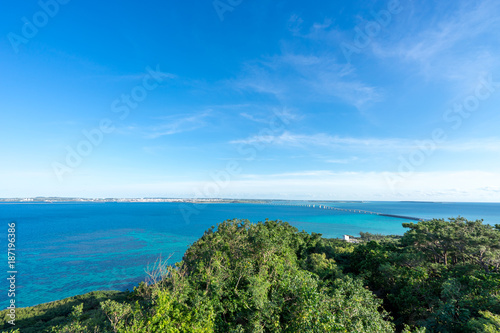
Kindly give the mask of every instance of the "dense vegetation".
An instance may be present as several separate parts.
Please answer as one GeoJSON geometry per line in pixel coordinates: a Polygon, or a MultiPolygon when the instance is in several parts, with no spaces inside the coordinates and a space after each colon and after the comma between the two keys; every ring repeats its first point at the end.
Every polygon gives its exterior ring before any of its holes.
{"type": "MultiPolygon", "coordinates": [[[[492,227],[481,222],[458,219],[435,220],[404,224],[409,230],[402,236],[385,236],[362,233],[357,243],[322,238],[320,234],[300,232],[285,222],[276,221],[254,224],[240,220],[226,221],[209,230],[188,249],[182,261],[172,267],[160,261],[150,273],[151,281],[140,285],[131,293],[96,293],[24,309],[18,309],[17,323],[22,332],[309,332],[500,332],[500,226],[492,227]]],[[[6,318],[0,323],[7,330],[6,318]]]]}

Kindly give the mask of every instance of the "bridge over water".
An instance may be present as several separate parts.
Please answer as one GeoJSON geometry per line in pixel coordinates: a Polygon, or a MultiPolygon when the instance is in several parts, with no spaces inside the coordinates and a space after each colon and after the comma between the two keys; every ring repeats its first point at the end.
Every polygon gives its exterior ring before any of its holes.
{"type": "Polygon", "coordinates": [[[350,209],[331,206],[323,204],[306,204],[289,201],[290,202],[271,202],[272,205],[287,206],[306,207],[310,208],[319,209],[331,210],[347,212],[352,213],[362,214],[366,214],[390,217],[406,219],[410,220],[421,221],[425,219],[414,217],[401,215],[381,213],[358,209],[350,209]]]}

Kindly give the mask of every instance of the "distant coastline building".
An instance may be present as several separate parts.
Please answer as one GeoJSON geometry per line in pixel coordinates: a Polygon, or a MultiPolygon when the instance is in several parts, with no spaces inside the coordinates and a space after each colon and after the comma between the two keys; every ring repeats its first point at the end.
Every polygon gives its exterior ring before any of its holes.
{"type": "Polygon", "coordinates": [[[360,240],[355,238],[354,236],[347,235],[343,235],[343,240],[349,243],[360,243],[360,240]]]}

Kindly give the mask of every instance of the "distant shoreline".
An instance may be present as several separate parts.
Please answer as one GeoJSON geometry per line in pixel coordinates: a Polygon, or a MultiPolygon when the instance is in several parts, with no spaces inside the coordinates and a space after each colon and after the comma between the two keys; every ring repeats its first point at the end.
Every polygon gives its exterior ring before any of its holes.
{"type": "Polygon", "coordinates": [[[360,201],[352,200],[296,200],[274,199],[238,199],[216,198],[74,198],[52,197],[36,197],[34,198],[0,198],[0,203],[47,203],[80,202],[125,202],[129,203],[136,202],[166,202],[189,203],[256,203],[285,202],[321,202],[344,203],[362,203],[365,201],[359,200],[360,201]]]}
{"type": "Polygon", "coordinates": [[[391,214],[355,209],[349,209],[325,206],[324,203],[363,203],[363,201],[346,201],[292,200],[255,199],[227,199],[213,198],[199,199],[163,198],[138,198],[134,199],[114,198],[97,199],[79,198],[48,198],[41,197],[37,198],[15,199],[0,199],[0,204],[41,204],[64,203],[152,203],[180,203],[203,204],[228,204],[232,203],[253,204],[268,204],[287,205],[287,203],[298,202],[302,203],[305,202],[309,203],[308,205],[302,204],[296,205],[291,203],[290,206],[306,206],[315,208],[316,204],[323,203],[322,205],[318,205],[318,208],[329,209],[354,213],[368,214],[419,221],[425,220],[421,218],[395,214],[391,214]]]}
{"type": "Polygon", "coordinates": [[[12,198],[0,198],[0,204],[5,203],[53,203],[76,202],[89,202],[93,203],[106,202],[140,203],[155,202],[199,203],[261,203],[265,204],[273,202],[298,202],[321,203],[357,203],[380,202],[418,203],[427,204],[469,203],[491,203],[495,204],[500,202],[480,201],[425,201],[403,200],[340,200],[298,199],[282,199],[278,198],[270,199],[252,199],[230,198],[164,198],[156,197],[134,198],[96,198],[74,197],[16,197],[12,198]]]}

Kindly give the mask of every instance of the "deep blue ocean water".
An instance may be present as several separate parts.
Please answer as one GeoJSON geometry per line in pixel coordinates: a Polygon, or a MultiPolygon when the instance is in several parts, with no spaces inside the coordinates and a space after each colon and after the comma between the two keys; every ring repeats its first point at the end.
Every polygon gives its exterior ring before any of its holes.
{"type": "MultiPolygon", "coordinates": [[[[16,303],[19,307],[30,306],[96,290],[122,290],[131,289],[146,278],[145,270],[160,257],[172,256],[169,263],[173,264],[181,259],[188,246],[201,237],[206,229],[227,219],[242,218],[255,222],[271,219],[280,219],[289,222],[300,230],[321,233],[325,237],[340,237],[344,234],[357,234],[361,231],[386,234],[402,234],[406,231],[400,224],[410,221],[398,218],[354,213],[318,208],[319,205],[425,218],[444,218],[461,215],[469,219],[482,219],[491,224],[500,223],[500,204],[472,203],[361,202],[314,202],[315,208],[292,205],[264,204],[217,204],[199,205],[172,203],[72,203],[0,203],[0,220],[4,224],[0,229],[1,244],[7,253],[7,222],[15,221],[17,226],[16,237],[17,258],[16,303]]],[[[8,307],[7,260],[3,259],[4,275],[0,284],[0,307],[8,307]]]]}

